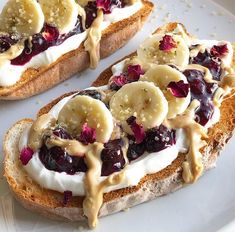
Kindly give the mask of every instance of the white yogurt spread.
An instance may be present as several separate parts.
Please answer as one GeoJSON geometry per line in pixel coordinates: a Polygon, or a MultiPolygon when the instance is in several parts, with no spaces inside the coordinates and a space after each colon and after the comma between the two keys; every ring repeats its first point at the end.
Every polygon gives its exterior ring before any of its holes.
{"type": "MultiPolygon", "coordinates": [[[[172,163],[177,157],[179,152],[183,152],[187,151],[187,147],[185,135],[184,131],[181,129],[176,132],[176,144],[159,152],[152,153],[144,155],[127,165],[125,169],[125,179],[121,184],[110,187],[104,190],[107,192],[126,187],[133,186],[137,185],[142,177],[143,177],[147,174],[155,173],[163,169],[172,163]]],[[[45,188],[54,190],[62,193],[67,190],[72,191],[74,196],[80,196],[85,195],[84,184],[83,180],[85,175],[83,172],[79,172],[74,175],[69,175],[64,172],[60,173],[46,169],[44,165],[40,162],[38,151],[34,153],[34,154],[31,160],[24,167],[30,176],[32,178],[40,185],[45,188]]],[[[30,125],[24,132],[21,138],[19,145],[20,150],[27,146],[28,138],[28,134],[30,129],[30,125]]],[[[103,179],[107,177],[100,177],[100,181],[105,180],[103,179]]]]}
{"type": "MultiPolygon", "coordinates": [[[[85,32],[70,37],[61,44],[57,46],[50,47],[45,51],[35,56],[28,62],[24,65],[21,66],[11,65],[10,61],[5,62],[0,65],[0,86],[5,87],[13,85],[19,80],[24,71],[25,71],[29,68],[36,68],[50,65],[63,55],[79,47],[82,42],[86,39],[87,35],[87,31],[83,31],[85,32]]],[[[102,29],[104,30],[111,24],[122,20],[129,17],[141,9],[143,4],[140,0],[132,5],[121,8],[117,8],[113,9],[112,13],[104,15],[104,20],[102,24],[102,29]]]]}

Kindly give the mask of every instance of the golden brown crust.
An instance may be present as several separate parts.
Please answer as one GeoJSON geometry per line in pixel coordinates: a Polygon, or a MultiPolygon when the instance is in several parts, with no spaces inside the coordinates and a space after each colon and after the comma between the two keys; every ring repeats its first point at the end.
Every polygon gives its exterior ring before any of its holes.
{"type": "MultiPolygon", "coordinates": [[[[79,48],[73,51],[67,53],[58,59],[57,61],[45,68],[34,69],[30,69],[26,70],[19,81],[15,85],[8,87],[0,87],[0,99],[9,100],[21,99],[26,98],[44,91],[69,78],[79,72],[89,67],[89,55],[84,49],[83,42],[79,48]]],[[[127,41],[131,39],[140,29],[153,9],[153,5],[150,1],[143,0],[144,6],[136,13],[130,17],[119,22],[112,24],[102,33],[102,37],[100,46],[100,50],[101,58],[105,58],[114,52],[121,47],[125,45],[127,41]]]]}
{"type": "MultiPolygon", "coordinates": [[[[116,204],[121,201],[120,199],[130,198],[139,192],[144,191],[145,187],[150,185],[155,186],[160,182],[169,181],[169,185],[174,186],[166,191],[164,191],[155,193],[155,197],[177,189],[183,186],[182,173],[182,163],[185,159],[185,155],[181,153],[173,163],[161,171],[154,174],[146,175],[137,186],[121,189],[104,194],[104,206],[110,206],[113,202],[116,204]]],[[[63,194],[57,192],[42,188],[36,183],[29,178],[28,179],[29,182],[26,185],[34,186],[38,190],[33,193],[37,195],[32,196],[17,186],[17,181],[11,177],[10,172],[7,168],[6,162],[5,164],[5,175],[12,190],[16,196],[22,203],[25,207],[48,215],[51,211],[53,217],[73,220],[70,216],[65,216],[62,212],[63,206],[62,204],[63,194]],[[54,210],[56,207],[58,211],[54,210]]],[[[224,100],[220,108],[221,112],[221,116],[220,121],[209,130],[208,145],[202,150],[203,154],[203,161],[206,170],[212,166],[215,162],[219,153],[234,133],[235,121],[235,95],[231,95],[231,97],[224,100]]],[[[72,210],[77,209],[76,212],[80,215],[75,220],[80,220],[82,216],[82,205],[83,197],[73,197],[70,203],[65,207],[72,210]]],[[[108,80],[112,74],[110,67],[101,74],[93,84],[96,86],[107,84],[108,80]]],[[[39,111],[38,115],[48,112],[51,108],[55,104],[64,97],[73,94],[69,93],[58,98],[44,107],[39,111]]],[[[10,137],[7,133],[4,145],[5,160],[8,160],[9,152],[6,148],[6,144],[10,137]]],[[[137,199],[137,203],[133,204],[129,203],[129,207],[146,200],[141,201],[137,199]]],[[[101,209],[101,215],[109,214],[108,210],[105,214],[101,209]]],[[[169,24],[169,28],[172,28],[173,24],[169,24]]],[[[18,169],[22,170],[23,168],[19,166],[18,169]]],[[[235,53],[234,55],[234,64],[235,62],[235,53]]],[[[109,210],[113,213],[115,211],[109,210]]],[[[14,127],[19,124],[15,124],[14,127]]]]}

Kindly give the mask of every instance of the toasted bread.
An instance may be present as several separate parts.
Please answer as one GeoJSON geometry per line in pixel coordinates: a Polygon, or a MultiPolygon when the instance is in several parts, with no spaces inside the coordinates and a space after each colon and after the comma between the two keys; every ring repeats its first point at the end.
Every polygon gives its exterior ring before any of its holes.
{"type": "MultiPolygon", "coordinates": [[[[53,219],[76,221],[84,219],[82,204],[84,197],[73,197],[67,206],[63,206],[63,194],[58,192],[42,188],[28,176],[21,163],[18,158],[19,154],[18,145],[20,136],[25,127],[33,122],[31,119],[23,119],[15,124],[7,133],[5,138],[4,145],[5,160],[4,164],[5,171],[5,175],[12,191],[16,198],[26,208],[37,212],[53,219]]],[[[104,194],[104,201],[99,213],[100,217],[117,212],[141,203],[177,190],[185,185],[182,176],[182,165],[185,159],[185,154],[179,154],[172,164],[157,173],[147,175],[143,177],[137,186],[125,188],[110,192],[104,194]]],[[[234,132],[235,120],[235,98],[232,94],[223,101],[220,108],[221,112],[221,117],[219,122],[209,129],[208,133],[207,146],[201,149],[204,171],[214,167],[217,159],[221,151],[232,136],[234,132]]],[[[107,84],[109,79],[112,75],[111,68],[107,68],[92,85],[99,86],[107,84]]],[[[60,100],[66,96],[73,94],[69,93],[62,96],[45,106],[39,111],[38,116],[46,113],[60,100]]],[[[157,32],[161,31],[168,32],[174,30],[176,23],[171,23],[157,30],[157,32]]],[[[235,55],[232,62],[235,64],[235,55]]]]}
{"type": "MultiPolygon", "coordinates": [[[[35,69],[31,68],[25,71],[18,82],[12,86],[6,87],[0,87],[0,99],[6,100],[10,100],[23,99],[37,94],[47,90],[52,87],[69,78],[79,72],[89,67],[90,63],[89,56],[88,52],[86,52],[84,46],[84,42],[77,49],[72,51],[65,54],[61,57],[55,62],[46,67],[39,68],[35,69]]],[[[125,45],[140,29],[143,25],[147,19],[153,8],[153,3],[144,0],[142,8],[130,17],[120,21],[112,24],[106,29],[102,32],[102,36],[100,44],[100,55],[102,59],[110,55],[118,49],[125,45]]]]}

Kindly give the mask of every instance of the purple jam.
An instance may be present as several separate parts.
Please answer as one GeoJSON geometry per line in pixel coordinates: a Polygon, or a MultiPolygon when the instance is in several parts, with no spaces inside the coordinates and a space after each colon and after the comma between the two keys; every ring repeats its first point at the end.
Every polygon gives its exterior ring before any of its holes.
{"type": "Polygon", "coordinates": [[[124,145],[124,141],[121,139],[115,139],[117,140],[112,140],[105,144],[104,143],[104,148],[101,153],[101,157],[102,163],[103,161],[101,175],[103,176],[107,176],[115,172],[117,172],[123,169],[125,164],[125,160],[123,154],[122,148],[124,145]]]}
{"type": "Polygon", "coordinates": [[[10,49],[11,46],[15,44],[19,41],[19,38],[15,37],[17,36],[11,35],[8,36],[4,35],[0,35],[0,53],[3,53],[10,49]]]}
{"type": "Polygon", "coordinates": [[[48,49],[48,48],[53,46],[57,46],[63,43],[65,40],[74,35],[83,32],[83,30],[81,24],[81,18],[79,17],[76,25],[74,29],[69,33],[64,35],[60,35],[58,29],[45,23],[44,27],[41,32],[32,36],[32,38],[31,42],[28,40],[25,41],[25,47],[22,53],[17,57],[15,59],[11,60],[11,64],[20,66],[25,64],[30,61],[33,57],[48,49]]]}
{"type": "Polygon", "coordinates": [[[52,170],[58,172],[65,172],[70,175],[74,175],[77,172],[85,172],[87,171],[87,167],[84,161],[84,157],[79,157],[71,156],[61,148],[57,146],[56,146],[49,148],[48,149],[46,145],[43,145],[40,150],[39,153],[39,157],[44,166],[49,170],[52,170]]]}
{"type": "Polygon", "coordinates": [[[95,0],[97,1],[92,1],[88,2],[88,3],[85,7],[86,16],[86,20],[85,24],[86,28],[89,28],[94,20],[97,16],[97,2],[100,9],[101,8],[102,8],[105,15],[111,13],[114,8],[121,8],[125,7],[125,1],[123,0],[95,0]]]}
{"type": "Polygon", "coordinates": [[[128,136],[129,140],[129,145],[127,153],[128,160],[131,161],[136,159],[143,155],[146,150],[146,147],[144,142],[143,142],[139,144],[136,143],[135,140],[134,136],[128,136]]]}
{"type": "MultiPolygon", "coordinates": [[[[70,175],[74,175],[77,172],[85,172],[87,171],[87,167],[84,160],[84,157],[79,157],[71,156],[65,151],[60,147],[56,146],[49,148],[44,144],[41,148],[39,152],[39,157],[41,161],[47,169],[52,170],[58,172],[65,172],[70,175]]],[[[62,139],[73,139],[71,135],[64,129],[62,127],[58,126],[52,131],[53,135],[60,137],[62,139]]],[[[44,138],[47,139],[47,137],[44,138]]]]}
{"type": "Polygon", "coordinates": [[[196,116],[195,120],[199,123],[204,126],[210,120],[213,115],[214,111],[213,102],[213,97],[215,92],[218,87],[218,84],[214,83],[207,83],[204,79],[204,73],[198,70],[191,70],[187,69],[189,70],[185,70],[183,74],[186,76],[188,81],[190,85],[191,96],[191,100],[192,100],[196,99],[200,101],[200,105],[198,109],[196,111],[196,116]]]}
{"type": "Polygon", "coordinates": [[[80,92],[73,97],[75,97],[79,95],[82,95],[89,96],[95,99],[103,101],[102,100],[102,95],[99,91],[95,90],[81,90],[83,91],[78,91],[80,92]]]}
{"type": "Polygon", "coordinates": [[[210,71],[212,75],[214,80],[220,81],[222,73],[221,60],[220,58],[213,55],[211,54],[213,53],[209,52],[207,50],[203,53],[199,52],[197,56],[193,58],[191,58],[190,63],[197,64],[201,65],[208,68],[210,71]]]}
{"type": "Polygon", "coordinates": [[[171,130],[166,127],[162,125],[158,126],[160,127],[157,127],[150,129],[146,131],[146,136],[143,142],[139,144],[136,143],[134,138],[133,136],[129,136],[129,145],[127,153],[127,156],[129,160],[130,161],[134,160],[138,158],[144,154],[144,152],[152,153],[154,152],[158,152],[167,148],[171,146],[176,143],[175,135],[175,131],[171,130]]]}
{"type": "Polygon", "coordinates": [[[109,88],[114,91],[116,91],[120,89],[123,85],[134,82],[139,80],[140,76],[144,74],[145,73],[141,66],[139,65],[130,65],[126,68],[128,69],[122,73],[118,76],[113,76],[111,80],[111,83],[109,84],[109,88]]]}
{"type": "Polygon", "coordinates": [[[52,131],[53,135],[54,135],[62,139],[72,139],[72,136],[63,128],[59,126],[52,131]]]}

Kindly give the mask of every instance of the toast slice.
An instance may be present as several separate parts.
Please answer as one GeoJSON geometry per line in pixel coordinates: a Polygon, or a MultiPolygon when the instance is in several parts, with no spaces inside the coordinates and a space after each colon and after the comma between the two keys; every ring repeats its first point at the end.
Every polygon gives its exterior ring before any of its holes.
{"type": "MultiPolygon", "coordinates": [[[[60,57],[58,60],[48,66],[35,69],[33,68],[27,69],[22,75],[19,81],[15,84],[11,86],[7,87],[0,87],[0,99],[5,100],[12,100],[23,99],[37,94],[47,90],[69,78],[77,73],[82,71],[90,66],[90,61],[88,52],[86,52],[84,46],[83,42],[77,49],[69,52],[60,57]]],[[[147,19],[153,9],[153,4],[146,0],[144,0],[142,8],[128,18],[122,20],[112,24],[105,29],[102,33],[102,37],[100,43],[100,57],[104,58],[110,55],[123,46],[139,31],[147,19]]]]}
{"type": "MultiPolygon", "coordinates": [[[[30,210],[35,211],[47,217],[59,220],[63,220],[78,221],[84,219],[83,204],[84,197],[78,196],[72,197],[66,206],[63,205],[64,194],[40,187],[35,181],[30,178],[24,169],[19,159],[19,152],[18,147],[20,136],[27,126],[33,123],[33,119],[23,119],[15,124],[7,133],[4,142],[4,148],[5,160],[4,162],[5,176],[14,195],[19,202],[26,208],[30,210]]],[[[144,176],[136,186],[124,188],[103,194],[103,203],[99,213],[99,217],[114,213],[177,190],[185,185],[182,175],[183,170],[182,166],[186,158],[186,154],[180,153],[176,159],[169,165],[165,168],[158,172],[144,176]]],[[[221,115],[219,122],[212,126],[208,132],[207,145],[201,149],[202,157],[202,163],[205,171],[215,166],[218,157],[223,148],[232,136],[234,132],[235,120],[235,97],[232,91],[229,96],[224,99],[220,107],[221,115]]],[[[112,75],[111,66],[102,73],[93,84],[93,86],[99,86],[106,85],[112,75]]],[[[63,95],[41,109],[38,114],[38,117],[50,111],[55,104],[65,97],[74,94],[74,92],[63,95]]],[[[170,23],[158,29],[156,33],[167,33],[172,31],[177,27],[177,23],[170,23]]],[[[235,55],[233,58],[233,64],[235,64],[235,55]]],[[[132,57],[134,53],[129,56],[127,57],[132,57]]]]}

